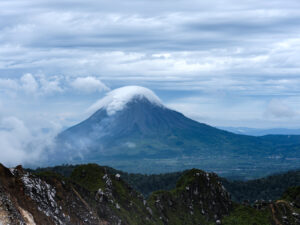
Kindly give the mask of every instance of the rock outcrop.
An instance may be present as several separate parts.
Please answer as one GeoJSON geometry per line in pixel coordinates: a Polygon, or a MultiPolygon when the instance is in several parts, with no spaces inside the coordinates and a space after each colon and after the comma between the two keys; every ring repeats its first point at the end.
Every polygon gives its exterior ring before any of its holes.
{"type": "Polygon", "coordinates": [[[40,225],[85,224],[89,225],[104,224],[129,225],[139,224],[174,225],[173,217],[182,222],[181,215],[191,218],[186,224],[194,224],[193,221],[216,222],[229,213],[232,204],[228,195],[215,174],[209,174],[199,170],[192,170],[185,174],[179,181],[176,189],[168,192],[155,193],[147,200],[123,181],[120,174],[110,174],[106,168],[93,164],[77,166],[69,179],[51,172],[45,172],[38,174],[33,174],[26,171],[20,166],[9,169],[0,164],[0,224],[17,224],[40,225]]]}
{"type": "Polygon", "coordinates": [[[46,180],[24,171],[21,166],[11,169],[6,168],[0,164],[0,224],[8,224],[12,225],[16,224],[35,224],[39,225],[54,224],[68,224],[72,225],[77,224],[86,224],[90,225],[99,224],[108,224],[105,220],[100,219],[95,210],[88,206],[80,195],[73,187],[62,180],[54,178],[46,180]]]}
{"type": "Polygon", "coordinates": [[[229,195],[219,180],[218,176],[213,173],[209,173],[199,170],[194,169],[185,173],[178,182],[176,189],[169,191],[159,191],[152,194],[149,201],[150,202],[154,212],[165,224],[207,224],[211,222],[220,223],[223,216],[228,215],[233,206],[229,195]]]}
{"type": "Polygon", "coordinates": [[[159,191],[152,193],[147,200],[123,181],[122,175],[109,172],[108,168],[93,164],[81,165],[76,167],[68,178],[49,171],[35,174],[27,172],[20,166],[9,169],[0,164],[0,225],[78,225],[82,224],[93,225],[182,225],[188,225],[201,224],[206,225],[221,224],[226,225],[237,224],[241,225],[254,224],[267,225],[275,224],[296,225],[300,224],[299,193],[300,188],[293,188],[288,191],[281,200],[271,202],[259,201],[253,205],[248,203],[243,205],[232,202],[228,193],[223,186],[216,174],[194,169],[184,172],[182,176],[178,181],[176,188],[169,191],[159,191]]]}

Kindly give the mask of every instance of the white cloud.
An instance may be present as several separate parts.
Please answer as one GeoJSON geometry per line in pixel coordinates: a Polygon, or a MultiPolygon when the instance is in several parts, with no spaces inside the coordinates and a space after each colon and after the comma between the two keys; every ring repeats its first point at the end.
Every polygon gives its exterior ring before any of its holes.
{"type": "Polygon", "coordinates": [[[38,96],[56,93],[60,93],[64,91],[64,89],[61,82],[62,78],[58,76],[33,75],[29,73],[22,75],[19,79],[17,78],[13,79],[5,78],[0,78],[0,91],[3,91],[10,94],[16,95],[20,92],[22,96],[25,93],[30,94],[34,94],[32,95],[38,96]]]}
{"type": "Polygon", "coordinates": [[[266,109],[265,111],[265,115],[277,118],[292,118],[298,114],[288,105],[283,101],[279,99],[272,99],[268,104],[266,109]]]}
{"type": "Polygon", "coordinates": [[[276,128],[280,127],[291,128],[298,128],[298,124],[300,123],[300,115],[299,111],[300,97],[292,97],[268,100],[263,98],[258,98],[255,96],[232,96],[234,95],[227,96],[226,92],[221,93],[213,93],[210,95],[205,94],[198,97],[185,97],[181,98],[179,97],[173,100],[167,102],[167,106],[180,112],[181,112],[188,117],[207,124],[215,126],[232,126],[241,127],[264,128],[276,128]]]}
{"type": "Polygon", "coordinates": [[[63,87],[61,87],[61,82],[60,84],[61,78],[57,76],[47,77],[45,75],[41,75],[39,78],[39,80],[42,92],[46,94],[59,93],[64,91],[63,87]]]}
{"type": "Polygon", "coordinates": [[[75,80],[71,82],[71,86],[75,89],[80,91],[88,93],[95,92],[99,92],[108,91],[109,89],[105,84],[101,82],[102,81],[96,78],[97,77],[88,76],[86,77],[79,77],[75,79],[75,80]]]}
{"type": "Polygon", "coordinates": [[[161,106],[162,104],[160,99],[156,96],[154,92],[147,88],[139,86],[126,86],[119,88],[112,91],[106,94],[106,96],[96,102],[91,106],[89,108],[86,112],[91,112],[91,113],[102,108],[106,110],[108,115],[112,115],[121,110],[125,107],[128,102],[129,102],[134,98],[146,98],[146,99],[154,104],[161,106]]]}
{"type": "Polygon", "coordinates": [[[27,149],[30,142],[33,138],[30,132],[27,128],[22,121],[14,117],[10,117],[4,118],[0,121],[0,132],[1,154],[1,162],[6,165],[10,166],[23,163],[30,163],[38,159],[40,155],[39,156],[38,148],[32,149],[27,149]]]}
{"type": "MultiPolygon", "coordinates": [[[[292,111],[297,112],[300,101],[296,101],[295,104],[285,103],[285,99],[300,94],[300,61],[299,0],[260,1],[256,0],[243,2],[234,0],[191,1],[157,1],[135,0],[122,2],[97,0],[79,1],[63,1],[53,0],[49,3],[42,0],[33,1],[0,1],[0,97],[4,99],[2,107],[13,113],[27,111],[27,114],[44,110],[63,115],[66,119],[70,112],[85,110],[92,101],[99,97],[99,92],[107,91],[106,82],[112,87],[118,87],[126,85],[141,85],[160,91],[159,96],[164,99],[181,97],[181,92],[194,98],[200,95],[211,101],[204,105],[196,99],[187,102],[179,99],[174,105],[200,120],[207,118],[206,122],[213,124],[236,123],[251,125],[262,117],[268,100],[279,96],[286,105],[292,107],[292,111]],[[232,106],[232,96],[239,96],[236,101],[232,106]],[[77,94],[88,93],[75,99],[74,91],[77,94]],[[97,78],[94,74],[101,74],[101,80],[97,78]],[[253,100],[245,100],[249,95],[253,100]],[[28,73],[20,79],[20,75],[28,73]],[[32,96],[39,96],[33,100],[32,96]]],[[[288,113],[271,104],[269,118],[263,118],[258,125],[267,124],[270,119],[284,121],[283,126],[297,124],[297,116],[287,117],[288,113]]]]}
{"type": "Polygon", "coordinates": [[[262,117],[262,112],[260,109],[265,105],[264,101],[246,97],[232,96],[229,102],[225,93],[220,93],[218,94],[212,94],[208,96],[207,95],[196,97],[192,97],[178,98],[174,100],[167,102],[167,106],[182,113],[188,117],[201,122],[209,124],[215,126],[238,126],[243,124],[250,124],[254,121],[261,121],[262,117]]]}
{"type": "Polygon", "coordinates": [[[22,88],[26,91],[24,92],[33,93],[37,92],[37,91],[39,87],[39,85],[35,78],[32,74],[28,73],[24,75],[23,75],[20,80],[22,88]]]}
{"type": "Polygon", "coordinates": [[[131,148],[136,148],[136,144],[133,142],[126,142],[125,145],[126,147],[131,148]]]}
{"type": "Polygon", "coordinates": [[[8,89],[17,90],[19,87],[18,83],[14,80],[8,79],[0,79],[0,90],[4,90],[8,89]]]}
{"type": "Polygon", "coordinates": [[[24,120],[13,116],[0,116],[0,142],[1,162],[7,166],[11,167],[20,164],[27,166],[39,166],[47,164],[47,155],[51,148],[54,143],[53,141],[58,132],[61,131],[61,125],[51,121],[48,117],[40,118],[36,117],[27,123],[24,122],[24,120]]]}
{"type": "Polygon", "coordinates": [[[4,78],[0,78],[0,93],[2,93],[2,98],[3,97],[12,96],[16,96],[17,92],[20,88],[18,81],[10,79],[4,78]],[[4,96],[3,94],[7,95],[8,96],[4,96]]]}

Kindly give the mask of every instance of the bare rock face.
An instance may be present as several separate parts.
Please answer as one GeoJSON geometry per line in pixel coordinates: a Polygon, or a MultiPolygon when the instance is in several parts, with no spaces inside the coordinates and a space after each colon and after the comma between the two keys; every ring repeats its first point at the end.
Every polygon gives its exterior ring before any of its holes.
{"type": "Polygon", "coordinates": [[[93,164],[81,165],[76,168],[68,179],[53,173],[35,175],[25,171],[21,166],[10,169],[6,168],[0,164],[0,224],[21,225],[78,225],[82,224],[93,225],[123,225],[142,224],[146,225],[203,224],[220,223],[221,219],[230,212],[232,205],[229,195],[221,184],[217,175],[197,170],[187,171],[178,182],[176,188],[170,191],[163,191],[154,193],[147,200],[125,183],[119,175],[111,174],[103,167],[93,164]]]}
{"type": "Polygon", "coordinates": [[[67,179],[56,174],[50,173],[35,175],[23,170],[21,166],[9,169],[0,164],[0,225],[78,225],[82,224],[91,225],[106,225],[157,224],[157,219],[153,218],[144,204],[145,199],[117,176],[107,173],[103,167],[93,164],[79,166],[74,173],[72,178],[67,179]]]}
{"type": "Polygon", "coordinates": [[[106,222],[100,219],[95,211],[89,207],[77,191],[70,186],[66,186],[63,181],[54,179],[50,182],[48,182],[23,170],[21,166],[9,170],[2,165],[0,165],[0,223],[5,224],[25,224],[71,224],[106,224],[106,222]]]}
{"type": "Polygon", "coordinates": [[[93,204],[99,216],[111,224],[121,225],[142,224],[159,224],[158,219],[152,216],[144,203],[145,201],[144,197],[138,193],[122,180],[120,175],[116,174],[110,174],[105,168],[95,164],[79,165],[73,172],[70,178],[75,181],[91,193],[93,197],[94,202],[93,204]]]}
{"type": "MultiPolygon", "coordinates": [[[[57,174],[39,174],[35,175],[23,170],[21,166],[10,169],[0,165],[0,224],[7,225],[78,225],[82,224],[93,225],[130,225],[134,224],[155,225],[167,225],[222,224],[229,225],[228,221],[239,219],[237,204],[233,204],[228,193],[222,185],[219,178],[216,174],[194,169],[184,172],[182,176],[178,181],[175,190],[153,192],[147,200],[123,181],[120,175],[110,173],[107,168],[94,164],[76,166],[70,178],[65,178],[57,174]]],[[[276,223],[295,225],[299,224],[300,218],[297,203],[299,192],[298,187],[287,192],[285,199],[274,202],[258,202],[252,206],[248,205],[244,210],[242,214],[252,218],[257,214],[260,219],[262,210],[267,213],[265,217],[276,223]]]]}
{"type": "Polygon", "coordinates": [[[214,222],[219,223],[221,219],[224,215],[228,215],[232,207],[232,203],[230,196],[222,185],[217,175],[212,173],[208,173],[194,169],[189,171],[178,181],[176,189],[169,191],[162,191],[154,193],[151,197],[150,201],[151,201],[156,212],[164,222],[164,224],[174,224],[182,218],[181,224],[206,224],[210,222],[214,222]],[[175,217],[177,221],[174,220],[175,217]]]}
{"type": "Polygon", "coordinates": [[[126,225],[142,224],[147,225],[188,225],[201,224],[205,225],[218,224],[231,225],[233,220],[235,224],[256,224],[275,224],[300,225],[300,209],[299,205],[300,187],[292,187],[284,194],[283,199],[271,202],[257,201],[254,205],[246,204],[233,204],[228,193],[222,185],[219,178],[216,174],[194,169],[184,172],[182,176],[178,181],[175,189],[168,191],[159,191],[152,193],[147,200],[123,181],[121,175],[111,173],[104,167],[94,164],[80,165],[75,168],[70,177],[66,178],[51,172],[32,174],[26,171],[20,166],[9,169],[0,164],[0,225],[126,225]],[[244,223],[246,219],[251,222],[244,223]],[[271,222],[262,222],[262,220],[271,222]]]}

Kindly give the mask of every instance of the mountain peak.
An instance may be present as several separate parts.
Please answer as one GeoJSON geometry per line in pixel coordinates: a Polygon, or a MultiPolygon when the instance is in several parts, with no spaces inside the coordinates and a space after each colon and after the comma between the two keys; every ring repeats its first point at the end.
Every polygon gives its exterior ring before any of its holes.
{"type": "Polygon", "coordinates": [[[90,107],[89,111],[95,111],[101,109],[105,109],[108,115],[112,115],[116,113],[117,111],[121,111],[126,105],[128,103],[134,100],[141,99],[145,99],[152,103],[156,105],[163,106],[162,102],[161,101],[156,95],[154,92],[147,88],[139,86],[126,86],[114,90],[106,94],[106,96],[98,101],[90,107]]]}

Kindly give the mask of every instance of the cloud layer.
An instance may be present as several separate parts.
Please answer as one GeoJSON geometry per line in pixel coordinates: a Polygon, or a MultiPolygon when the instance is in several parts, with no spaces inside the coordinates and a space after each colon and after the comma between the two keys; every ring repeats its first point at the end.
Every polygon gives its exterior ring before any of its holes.
{"type": "Polygon", "coordinates": [[[108,91],[109,89],[102,81],[94,77],[88,76],[86,77],[79,77],[74,80],[71,84],[72,87],[80,91],[87,92],[87,93],[94,92],[108,91]]]}
{"type": "MultiPolygon", "coordinates": [[[[200,1],[166,0],[162,1],[130,0],[123,1],[85,0],[46,1],[42,0],[1,0],[0,8],[0,121],[13,117],[25,124],[31,124],[23,129],[19,123],[25,137],[35,137],[35,130],[48,128],[52,124],[59,124],[61,129],[80,121],[88,116],[86,110],[110,90],[126,85],[139,85],[152,89],[169,106],[176,109],[197,120],[218,126],[279,127],[297,127],[300,122],[300,75],[300,2],[296,0],[250,1],[227,0],[200,1]]],[[[1,133],[3,140],[11,138],[7,132],[16,132],[20,129],[5,129],[1,133]]],[[[19,149],[17,145],[9,149],[19,149]]]]}
{"type": "Polygon", "coordinates": [[[43,132],[39,131],[38,135],[33,133],[24,123],[23,121],[17,118],[13,117],[7,117],[1,119],[0,124],[0,132],[1,154],[1,163],[2,163],[8,166],[14,166],[18,164],[24,164],[28,166],[33,166],[38,165],[42,162],[45,162],[45,158],[42,158],[45,156],[44,151],[47,146],[51,147],[51,141],[53,137],[48,134],[44,134],[43,132]]]}
{"type": "MultiPolygon", "coordinates": [[[[243,2],[232,0],[224,2],[216,0],[209,3],[202,3],[192,0],[187,2],[182,0],[161,2],[155,1],[138,1],[132,0],[121,3],[90,0],[83,3],[78,1],[51,1],[51,5],[42,0],[32,1],[4,1],[0,2],[1,14],[0,19],[6,23],[0,23],[0,71],[2,77],[21,76],[26,72],[34,74],[41,72],[51,76],[55,74],[72,77],[97,76],[104,81],[115,81],[116,85],[125,80],[139,84],[143,81],[154,87],[204,91],[211,90],[235,91],[239,94],[259,94],[263,95],[298,94],[299,75],[299,52],[300,48],[299,13],[299,2],[295,0],[281,1],[272,1],[272,4],[259,1],[243,2]]],[[[101,88],[99,83],[96,89],[101,88]]]]}

